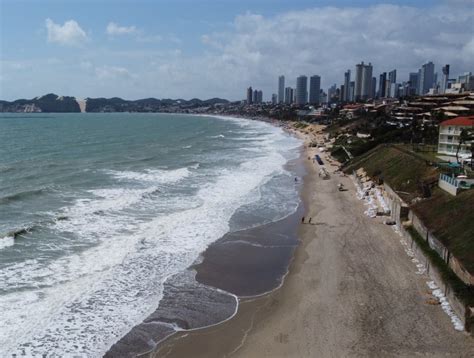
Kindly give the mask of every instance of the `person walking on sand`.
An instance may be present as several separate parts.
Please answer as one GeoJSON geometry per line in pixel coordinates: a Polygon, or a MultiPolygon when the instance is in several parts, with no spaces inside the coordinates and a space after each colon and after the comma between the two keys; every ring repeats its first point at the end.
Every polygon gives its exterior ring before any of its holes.
{"type": "Polygon", "coordinates": [[[303,215],[301,222],[302,223],[304,224],[305,218],[303,215]]]}
{"type": "Polygon", "coordinates": [[[308,223],[311,224],[312,218],[310,216],[308,223]]]}

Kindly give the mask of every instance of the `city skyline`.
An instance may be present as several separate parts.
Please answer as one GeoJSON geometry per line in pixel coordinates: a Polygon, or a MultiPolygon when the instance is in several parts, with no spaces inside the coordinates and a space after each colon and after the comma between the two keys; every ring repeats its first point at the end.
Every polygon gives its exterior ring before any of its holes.
{"type": "Polygon", "coordinates": [[[219,97],[235,100],[242,100],[242,90],[251,84],[264,92],[264,100],[269,100],[275,91],[275,74],[285,74],[287,87],[300,74],[321,75],[321,88],[326,89],[335,83],[340,84],[342,74],[359,62],[373,63],[373,76],[397,68],[397,77],[404,79],[430,60],[434,62],[436,71],[441,76],[441,67],[450,63],[450,76],[455,77],[472,69],[474,42],[471,29],[474,22],[474,10],[469,1],[451,0],[427,2],[419,1],[404,1],[391,5],[376,1],[319,1],[316,5],[309,1],[296,1],[289,4],[278,0],[270,2],[231,1],[224,4],[210,1],[202,3],[195,12],[184,11],[194,3],[185,0],[174,2],[165,1],[132,3],[125,1],[116,6],[107,1],[97,2],[18,2],[3,0],[1,4],[2,41],[0,81],[0,99],[32,98],[49,92],[79,97],[119,97],[134,99],[150,97],[167,98],[219,97]],[[388,19],[381,27],[380,18],[388,19]]]}

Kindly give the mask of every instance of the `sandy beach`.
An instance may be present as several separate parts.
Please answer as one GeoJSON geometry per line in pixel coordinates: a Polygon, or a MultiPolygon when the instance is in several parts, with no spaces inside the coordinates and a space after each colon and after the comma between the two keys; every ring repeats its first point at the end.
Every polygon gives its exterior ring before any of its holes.
{"type": "Polygon", "coordinates": [[[299,225],[300,243],[296,249],[283,286],[268,294],[254,298],[241,298],[237,314],[232,319],[213,327],[178,333],[165,340],[151,356],[158,357],[304,357],[389,356],[470,357],[474,355],[474,342],[467,333],[455,331],[449,318],[438,305],[432,305],[431,294],[426,284],[428,276],[416,274],[416,268],[404,251],[398,235],[379,218],[373,219],[365,215],[363,202],[357,199],[351,178],[333,173],[337,167],[329,164],[326,157],[315,148],[307,148],[308,136],[303,156],[307,172],[302,193],[307,218],[312,217],[312,223],[299,225]],[[331,176],[328,181],[318,177],[319,166],[310,160],[316,152],[321,155],[331,176]],[[349,190],[338,191],[337,186],[340,182],[349,190]]]}

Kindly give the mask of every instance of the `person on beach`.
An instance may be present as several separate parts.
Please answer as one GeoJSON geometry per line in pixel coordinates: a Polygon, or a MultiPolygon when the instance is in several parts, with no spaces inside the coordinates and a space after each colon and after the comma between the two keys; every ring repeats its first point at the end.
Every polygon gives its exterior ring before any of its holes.
{"type": "Polygon", "coordinates": [[[305,219],[305,217],[303,215],[301,222],[304,223],[305,219]]]}
{"type": "Polygon", "coordinates": [[[311,222],[312,218],[310,216],[308,223],[311,224],[311,222]]]}

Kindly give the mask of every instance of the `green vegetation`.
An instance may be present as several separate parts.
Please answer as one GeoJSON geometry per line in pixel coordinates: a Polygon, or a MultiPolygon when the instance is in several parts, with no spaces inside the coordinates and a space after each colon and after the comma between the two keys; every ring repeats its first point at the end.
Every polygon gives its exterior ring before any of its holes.
{"type": "Polygon", "coordinates": [[[438,254],[437,252],[430,248],[428,242],[421,237],[413,227],[410,227],[406,229],[418,246],[429,259],[431,264],[440,272],[443,280],[449,284],[458,298],[464,303],[469,306],[474,306],[474,287],[467,285],[452,271],[438,254]]]}
{"type": "Polygon", "coordinates": [[[303,122],[297,122],[293,125],[294,127],[295,128],[300,129],[304,129],[304,128],[308,127],[308,124],[303,122]]]}
{"type": "Polygon", "coordinates": [[[384,146],[379,146],[354,159],[345,169],[346,172],[350,172],[363,166],[369,176],[386,182],[404,198],[409,200],[425,194],[423,186],[437,181],[438,175],[436,168],[432,167],[419,157],[407,151],[403,151],[395,146],[386,145],[384,146]]]}
{"type": "Polygon", "coordinates": [[[423,222],[433,233],[463,265],[470,272],[474,272],[474,190],[469,190],[463,191],[456,196],[451,195],[438,188],[433,193],[432,197],[413,205],[412,209],[423,222]]]}

